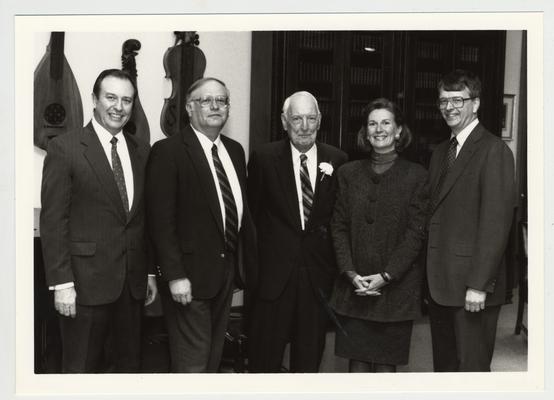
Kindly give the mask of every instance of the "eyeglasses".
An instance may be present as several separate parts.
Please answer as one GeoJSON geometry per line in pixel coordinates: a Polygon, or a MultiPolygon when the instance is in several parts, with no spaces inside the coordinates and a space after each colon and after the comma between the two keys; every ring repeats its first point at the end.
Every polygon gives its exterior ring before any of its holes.
{"type": "Polygon", "coordinates": [[[228,97],[222,96],[213,97],[211,96],[205,96],[207,97],[193,99],[189,100],[192,101],[197,102],[203,108],[207,108],[211,107],[215,100],[215,104],[220,108],[224,108],[228,107],[230,103],[228,97]]]}
{"type": "Polygon", "coordinates": [[[448,98],[441,98],[437,100],[437,104],[439,108],[439,109],[443,110],[447,108],[449,103],[455,108],[461,108],[465,105],[464,104],[465,101],[474,99],[477,97],[462,98],[464,97],[452,97],[448,98]]]}
{"type": "Polygon", "coordinates": [[[292,125],[298,126],[300,125],[306,120],[308,124],[313,124],[317,123],[318,119],[318,115],[308,115],[302,116],[298,115],[294,115],[290,117],[289,118],[289,122],[290,121],[292,125]]]}

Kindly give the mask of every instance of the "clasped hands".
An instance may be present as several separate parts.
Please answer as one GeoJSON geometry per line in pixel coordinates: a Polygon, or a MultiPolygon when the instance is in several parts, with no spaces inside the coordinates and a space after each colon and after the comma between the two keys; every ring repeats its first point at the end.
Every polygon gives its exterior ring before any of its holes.
{"type": "Polygon", "coordinates": [[[387,283],[380,274],[372,274],[374,275],[362,276],[358,275],[353,278],[352,282],[355,288],[355,293],[360,296],[377,296],[381,295],[380,289],[386,285],[387,283]]]}

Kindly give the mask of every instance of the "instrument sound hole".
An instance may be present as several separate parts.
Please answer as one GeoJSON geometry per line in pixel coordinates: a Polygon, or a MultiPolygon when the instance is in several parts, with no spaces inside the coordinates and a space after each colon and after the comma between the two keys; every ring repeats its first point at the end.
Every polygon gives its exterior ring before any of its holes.
{"type": "Polygon", "coordinates": [[[64,121],[66,117],[66,113],[65,109],[61,104],[57,103],[53,103],[45,107],[44,118],[47,123],[51,125],[60,125],[64,121]]]}

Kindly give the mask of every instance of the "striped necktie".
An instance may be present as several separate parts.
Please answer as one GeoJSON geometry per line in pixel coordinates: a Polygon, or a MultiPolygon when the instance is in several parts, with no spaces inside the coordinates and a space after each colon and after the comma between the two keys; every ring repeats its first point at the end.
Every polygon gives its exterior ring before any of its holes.
{"type": "Polygon", "coordinates": [[[312,208],[313,200],[313,192],[311,184],[308,170],[307,165],[307,157],[304,153],[300,155],[301,166],[300,171],[300,175],[302,194],[303,213],[304,219],[304,227],[306,227],[312,208]]]}
{"type": "Polygon", "coordinates": [[[129,204],[127,192],[126,187],[124,174],[120,158],[117,151],[117,144],[118,140],[115,136],[109,141],[112,145],[111,149],[112,167],[114,176],[118,189],[123,205],[123,207],[127,215],[129,212],[129,204]]]}
{"type": "Polygon", "coordinates": [[[238,217],[236,204],[227,175],[218,155],[217,145],[215,143],[212,147],[212,156],[214,165],[219,183],[220,190],[222,195],[225,209],[225,238],[227,249],[233,253],[236,249],[238,234],[238,217]]]}

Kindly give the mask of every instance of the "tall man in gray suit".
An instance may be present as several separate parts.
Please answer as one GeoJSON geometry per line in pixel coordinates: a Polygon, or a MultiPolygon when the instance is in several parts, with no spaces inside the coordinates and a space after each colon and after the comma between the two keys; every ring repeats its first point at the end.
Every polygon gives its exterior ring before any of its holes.
{"type": "Polygon", "coordinates": [[[429,172],[432,206],[429,224],[429,235],[427,257],[427,276],[430,295],[429,311],[432,337],[434,368],[436,372],[449,371],[489,371],[494,349],[498,315],[505,298],[506,268],[504,257],[515,204],[514,163],[512,152],[501,139],[491,133],[479,122],[477,114],[480,104],[481,83],[475,75],[467,71],[457,70],[444,76],[438,86],[438,105],[443,118],[452,131],[450,139],[440,144],[432,156],[429,172]]]}
{"type": "Polygon", "coordinates": [[[146,305],[154,300],[157,292],[154,276],[147,278],[148,270],[152,271],[144,227],[143,178],[150,145],[126,133],[123,128],[130,118],[137,89],[131,77],[120,70],[104,70],[96,80],[93,90],[94,115],[91,122],[83,128],[57,137],[50,141],[44,164],[41,198],[42,204],[40,229],[47,283],[54,292],[55,307],[60,315],[63,373],[102,372],[103,358],[109,337],[113,338],[111,354],[114,372],[140,372],[140,340],[142,308],[147,295],[146,305]]]}

